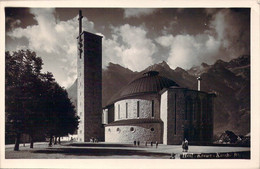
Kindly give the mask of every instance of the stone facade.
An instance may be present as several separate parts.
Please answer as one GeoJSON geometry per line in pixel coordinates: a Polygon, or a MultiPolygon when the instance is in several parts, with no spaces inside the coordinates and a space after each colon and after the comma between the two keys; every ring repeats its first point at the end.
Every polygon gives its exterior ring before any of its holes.
{"type": "Polygon", "coordinates": [[[161,136],[161,132],[162,128],[160,127],[163,126],[159,123],[146,123],[142,124],[129,125],[117,126],[109,126],[105,127],[105,141],[107,142],[120,143],[132,143],[135,141],[139,141],[143,144],[147,141],[148,143],[152,141],[153,142],[155,142],[162,143],[161,136]]]}
{"type": "Polygon", "coordinates": [[[122,100],[115,103],[115,121],[118,120],[122,119],[126,119],[145,118],[150,118],[154,117],[153,112],[152,114],[152,109],[154,109],[152,106],[152,101],[148,100],[136,99],[125,99],[127,100],[122,100]],[[139,112],[138,110],[139,108],[139,112]]]}
{"type": "Polygon", "coordinates": [[[97,138],[100,140],[104,140],[104,132],[102,126],[102,37],[88,32],[83,31],[78,39],[78,57],[77,61],[78,67],[78,91],[77,95],[78,99],[77,110],[80,118],[80,122],[78,132],[78,137],[79,141],[89,141],[91,137],[97,138]]]}

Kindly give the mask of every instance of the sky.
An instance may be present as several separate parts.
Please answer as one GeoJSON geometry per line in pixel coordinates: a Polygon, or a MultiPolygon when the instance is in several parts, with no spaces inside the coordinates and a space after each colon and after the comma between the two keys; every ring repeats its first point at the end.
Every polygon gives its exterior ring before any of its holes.
{"type": "MultiPolygon", "coordinates": [[[[83,30],[103,36],[102,41],[102,66],[105,70],[110,62],[117,64],[135,71],[141,71],[151,65],[165,61],[173,69],[180,67],[184,69],[189,69],[194,66],[198,66],[202,63],[212,64],[219,59],[226,61],[233,59],[245,54],[250,55],[250,8],[81,8],[83,16],[83,30]]],[[[22,49],[29,49],[36,52],[37,55],[43,59],[43,72],[49,71],[53,73],[54,77],[59,84],[66,88],[72,85],[77,76],[77,43],[76,39],[78,35],[78,8],[5,8],[6,30],[5,39],[6,51],[16,51],[22,49]]]]}

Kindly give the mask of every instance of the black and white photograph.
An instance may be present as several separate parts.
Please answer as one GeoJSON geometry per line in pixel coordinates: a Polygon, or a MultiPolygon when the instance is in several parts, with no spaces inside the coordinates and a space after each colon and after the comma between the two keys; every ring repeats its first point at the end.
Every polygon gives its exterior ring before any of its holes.
{"type": "Polygon", "coordinates": [[[249,1],[248,5],[216,6],[174,6],[174,1],[165,6],[152,6],[146,1],[146,6],[122,6],[93,6],[87,5],[60,6],[38,5],[10,5],[6,2],[1,8],[4,38],[1,63],[4,89],[1,128],[1,160],[5,162],[0,167],[6,168],[13,165],[11,160],[44,161],[46,167],[50,158],[74,162],[80,158],[81,165],[91,160],[102,168],[120,168],[100,161],[108,160],[114,163],[122,163],[121,168],[129,167],[138,168],[191,168],[200,166],[197,161],[208,165],[212,161],[216,164],[207,168],[217,168],[227,162],[226,168],[239,163],[241,168],[250,168],[259,167],[259,151],[259,114],[256,103],[259,90],[255,90],[259,79],[254,77],[259,70],[256,65],[259,60],[259,29],[255,30],[254,26],[259,26],[259,9],[257,10],[250,5],[258,2],[249,1]],[[138,165],[143,159],[148,165],[144,167],[138,165]],[[123,160],[131,160],[129,164],[124,164],[123,160]],[[158,164],[152,166],[155,159],[158,164]],[[159,162],[166,166],[160,167],[159,162]]]}

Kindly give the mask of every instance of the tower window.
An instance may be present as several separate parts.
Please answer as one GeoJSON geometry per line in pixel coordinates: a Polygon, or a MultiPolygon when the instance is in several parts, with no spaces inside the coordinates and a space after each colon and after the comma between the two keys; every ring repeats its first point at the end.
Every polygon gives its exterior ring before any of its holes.
{"type": "Polygon", "coordinates": [[[141,116],[140,115],[140,103],[141,102],[137,101],[137,117],[141,116]]]}

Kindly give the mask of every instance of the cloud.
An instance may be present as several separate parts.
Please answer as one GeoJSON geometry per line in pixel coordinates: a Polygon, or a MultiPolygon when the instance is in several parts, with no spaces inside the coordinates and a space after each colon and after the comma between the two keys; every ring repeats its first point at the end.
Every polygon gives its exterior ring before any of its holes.
{"type": "Polygon", "coordinates": [[[194,66],[199,65],[203,62],[211,63],[216,60],[214,56],[218,53],[219,43],[214,37],[207,35],[203,34],[205,35],[199,35],[195,36],[189,35],[175,35],[177,36],[168,35],[162,36],[156,39],[157,42],[164,47],[166,47],[170,48],[169,53],[169,55],[167,61],[170,67],[172,68],[181,67],[185,69],[188,69],[194,66]]]}
{"type": "Polygon", "coordinates": [[[159,9],[149,8],[125,8],[124,10],[124,14],[125,18],[136,17],[144,16],[149,15],[157,11],[159,9]]]}
{"type": "Polygon", "coordinates": [[[146,36],[147,32],[144,28],[140,27],[131,26],[128,24],[126,24],[119,27],[114,27],[113,36],[112,34],[112,39],[105,39],[104,44],[104,58],[106,59],[105,63],[106,65],[109,61],[120,64],[132,70],[136,71],[140,71],[153,64],[153,58],[152,60],[153,55],[157,50],[157,48],[153,41],[146,36]]]}
{"type": "Polygon", "coordinates": [[[216,34],[217,39],[221,42],[222,46],[226,51],[228,54],[228,59],[231,59],[243,54],[249,54],[250,52],[250,23],[249,25],[250,19],[245,11],[243,12],[230,9],[223,9],[213,15],[213,18],[210,23],[210,27],[212,31],[216,34]]]}
{"type": "MultiPolygon", "coordinates": [[[[26,38],[29,43],[28,48],[40,54],[44,62],[51,62],[51,59],[64,64],[62,67],[58,67],[55,69],[64,69],[63,75],[59,75],[60,70],[53,70],[54,77],[61,85],[66,87],[72,84],[76,78],[76,71],[77,43],[76,39],[78,32],[78,21],[77,17],[66,21],[61,21],[55,17],[55,10],[51,9],[41,8],[43,9],[34,8],[29,11],[34,15],[34,19],[37,21],[37,25],[28,26],[25,28],[17,28],[7,33],[11,38],[15,39],[26,38]]],[[[83,29],[87,30],[91,32],[95,32],[94,23],[90,21],[85,17],[83,19],[83,29]]],[[[44,65],[47,67],[48,63],[44,65]]]]}
{"type": "Polygon", "coordinates": [[[11,30],[17,26],[19,26],[21,24],[21,20],[18,19],[16,20],[12,18],[8,17],[7,16],[5,21],[6,23],[6,29],[7,31],[11,29],[11,30]]]}
{"type": "Polygon", "coordinates": [[[237,57],[241,55],[250,53],[249,35],[250,31],[249,25],[247,19],[250,19],[243,13],[239,12],[228,9],[217,10],[210,10],[206,11],[212,18],[209,22],[209,29],[200,34],[195,35],[183,34],[179,34],[174,36],[170,34],[163,32],[163,36],[156,38],[156,42],[162,46],[166,50],[168,50],[168,57],[167,61],[171,68],[181,67],[185,69],[188,69],[194,66],[199,66],[203,61],[209,64],[213,64],[216,60],[221,59],[227,61],[237,57]]]}

